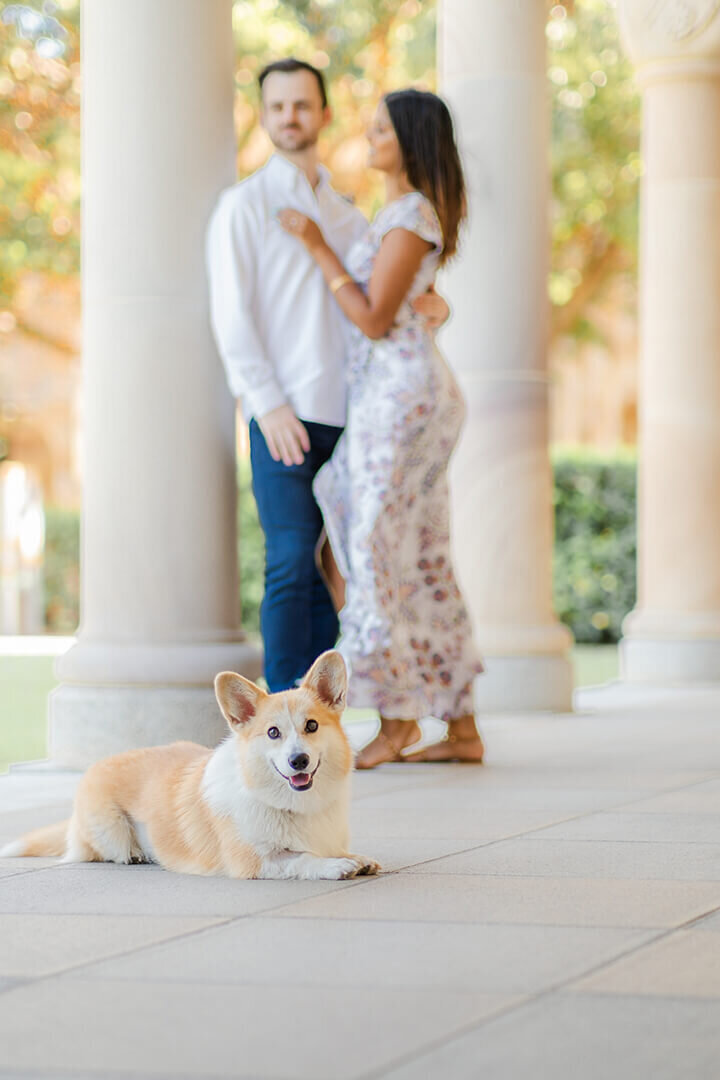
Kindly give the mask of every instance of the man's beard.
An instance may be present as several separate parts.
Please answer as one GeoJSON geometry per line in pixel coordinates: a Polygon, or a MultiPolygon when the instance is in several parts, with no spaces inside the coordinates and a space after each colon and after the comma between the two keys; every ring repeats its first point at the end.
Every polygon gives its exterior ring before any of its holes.
{"type": "Polygon", "coordinates": [[[287,151],[302,152],[316,145],[318,139],[318,135],[314,134],[310,136],[302,136],[299,131],[292,130],[288,131],[280,132],[272,141],[276,148],[287,151]],[[288,136],[290,140],[288,143],[288,136]]]}

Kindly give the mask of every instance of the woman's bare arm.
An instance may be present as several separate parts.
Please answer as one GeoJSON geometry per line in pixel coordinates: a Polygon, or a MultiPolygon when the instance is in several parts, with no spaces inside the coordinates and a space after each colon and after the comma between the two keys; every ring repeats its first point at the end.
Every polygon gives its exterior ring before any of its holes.
{"type": "MultiPolygon", "coordinates": [[[[367,294],[353,281],[346,282],[335,293],[336,300],[347,317],[367,336],[373,339],[383,338],[392,326],[399,308],[410,288],[425,254],[432,249],[432,245],[414,233],[402,228],[394,228],[385,235],[376,258],[367,294]]],[[[329,285],[346,273],[342,262],[327,244],[317,224],[297,211],[285,210],[278,213],[278,219],[283,227],[301,240],[317,263],[329,285]]]]}

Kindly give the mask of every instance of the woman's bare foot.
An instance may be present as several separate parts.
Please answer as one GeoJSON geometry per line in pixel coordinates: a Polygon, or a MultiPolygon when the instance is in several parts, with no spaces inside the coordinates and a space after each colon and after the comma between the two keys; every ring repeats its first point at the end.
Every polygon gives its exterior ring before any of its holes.
{"type": "Polygon", "coordinates": [[[484,746],[472,715],[467,715],[448,722],[448,729],[443,739],[416,752],[403,755],[403,760],[413,762],[461,762],[481,764],[484,757],[484,746]]]}
{"type": "Polygon", "coordinates": [[[361,750],[356,759],[355,764],[356,769],[370,769],[384,763],[404,761],[408,758],[402,753],[403,749],[418,741],[421,734],[418,724],[414,721],[391,719],[381,717],[381,725],[380,730],[374,739],[361,750]]]}

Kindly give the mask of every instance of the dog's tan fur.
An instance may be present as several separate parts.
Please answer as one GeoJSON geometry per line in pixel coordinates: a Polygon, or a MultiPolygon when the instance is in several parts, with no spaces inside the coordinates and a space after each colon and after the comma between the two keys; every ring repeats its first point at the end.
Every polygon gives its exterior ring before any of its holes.
{"type": "Polygon", "coordinates": [[[271,695],[237,674],[224,672],[215,679],[216,697],[232,733],[215,751],[187,742],[132,751],[105,759],[90,768],[79,784],[70,821],[36,830],[5,848],[0,854],[30,856],[62,855],[67,862],[113,861],[123,863],[152,861],[175,871],[242,878],[342,878],[377,872],[377,863],[348,853],[347,816],[352,755],[340,723],[346,692],[346,670],[340,654],[331,650],[316,661],[298,689],[271,695]],[[308,772],[297,772],[288,762],[307,760],[308,772]],[[299,790],[293,783],[308,780],[308,786],[299,790]]]}

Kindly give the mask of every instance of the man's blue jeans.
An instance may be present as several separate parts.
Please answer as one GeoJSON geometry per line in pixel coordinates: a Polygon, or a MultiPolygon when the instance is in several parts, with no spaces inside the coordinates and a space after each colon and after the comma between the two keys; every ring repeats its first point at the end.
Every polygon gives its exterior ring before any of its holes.
{"type": "Polygon", "coordinates": [[[312,492],[312,483],[317,472],[329,458],[342,431],[339,427],[304,421],[312,447],[301,466],[287,466],[272,459],[258,424],[252,419],[249,432],[254,495],[266,544],[265,588],[260,614],[265,656],[265,677],[271,693],[291,688],[306,672],[320,653],[334,646],[338,635],[338,620],[328,593],[315,565],[314,551],[322,529],[322,517],[312,492]]]}

